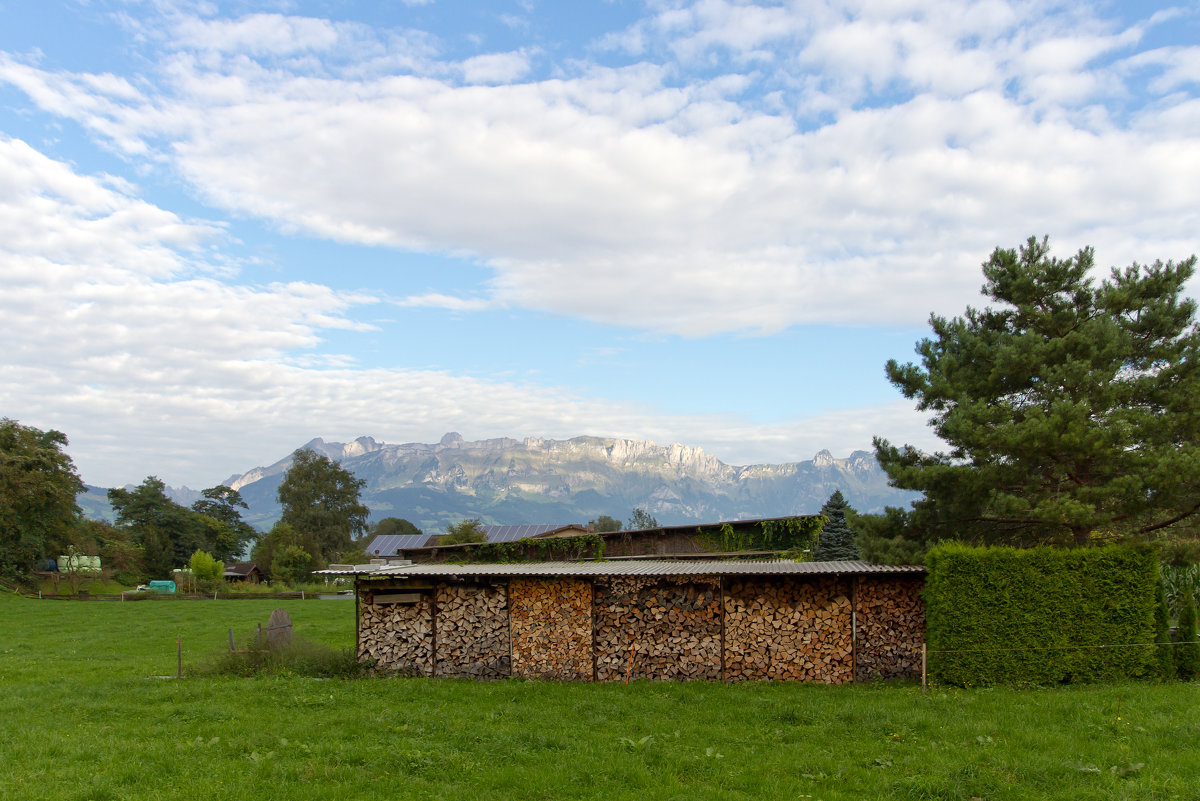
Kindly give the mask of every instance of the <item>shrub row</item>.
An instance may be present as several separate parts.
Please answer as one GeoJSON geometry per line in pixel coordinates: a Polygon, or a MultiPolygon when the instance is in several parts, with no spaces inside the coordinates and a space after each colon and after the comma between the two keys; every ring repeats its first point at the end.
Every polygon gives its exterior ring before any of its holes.
{"type": "Polygon", "coordinates": [[[1159,675],[1161,671],[1154,646],[1156,632],[1155,615],[1160,585],[1158,558],[1150,547],[1116,546],[1068,550],[1050,547],[1021,550],[1004,547],[976,548],[950,543],[929,551],[925,592],[930,676],[936,681],[966,686],[982,684],[1051,684],[1076,681],[1106,681],[1159,675]]]}

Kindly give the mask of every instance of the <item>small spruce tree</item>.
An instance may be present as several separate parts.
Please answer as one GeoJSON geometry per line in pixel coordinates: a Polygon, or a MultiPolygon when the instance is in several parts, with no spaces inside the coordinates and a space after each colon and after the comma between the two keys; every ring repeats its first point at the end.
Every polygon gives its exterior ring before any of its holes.
{"type": "Polygon", "coordinates": [[[1200,629],[1198,629],[1196,604],[1193,589],[1189,587],[1182,595],[1176,640],[1175,653],[1175,664],[1178,677],[1182,680],[1191,680],[1200,676],[1200,644],[1196,644],[1200,636],[1200,629]]]}
{"type": "Polygon", "coordinates": [[[821,531],[814,557],[815,561],[838,561],[859,560],[861,556],[855,537],[855,533],[846,520],[846,512],[848,505],[841,492],[836,490],[821,509],[821,514],[827,519],[821,531]]]}

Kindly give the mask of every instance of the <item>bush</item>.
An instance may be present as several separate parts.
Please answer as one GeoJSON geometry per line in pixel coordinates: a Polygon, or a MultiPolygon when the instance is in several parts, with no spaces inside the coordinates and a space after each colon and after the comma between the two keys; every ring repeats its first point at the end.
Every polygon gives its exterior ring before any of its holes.
{"type": "Polygon", "coordinates": [[[1200,676],[1200,645],[1196,643],[1200,636],[1200,629],[1197,624],[1197,611],[1193,592],[1185,592],[1182,597],[1175,647],[1175,666],[1178,677],[1183,680],[1193,680],[1200,676]]]}
{"type": "Polygon", "coordinates": [[[1166,679],[1174,678],[1176,674],[1173,649],[1171,645],[1169,618],[1169,613],[1164,582],[1160,581],[1159,585],[1158,598],[1155,609],[1155,642],[1158,643],[1156,650],[1156,655],[1158,670],[1161,678],[1166,679]]]}
{"type": "Polygon", "coordinates": [[[438,545],[444,545],[475,543],[483,543],[487,541],[486,533],[479,518],[474,518],[461,521],[457,524],[451,524],[447,526],[447,533],[439,540],[438,545]]]}
{"type": "Polygon", "coordinates": [[[1158,559],[1150,548],[1134,546],[1115,546],[1066,550],[1046,547],[1024,550],[1005,547],[975,548],[955,544],[940,546],[930,551],[925,592],[930,671],[933,679],[959,685],[1002,683],[1056,684],[1061,682],[1119,680],[1158,674],[1154,646],[1109,648],[1103,646],[1153,642],[1159,582],[1158,559]]]}
{"type": "Polygon", "coordinates": [[[290,584],[297,584],[305,581],[310,578],[313,567],[313,560],[311,555],[301,547],[294,545],[288,545],[275,555],[271,567],[271,572],[274,577],[290,584]]]}

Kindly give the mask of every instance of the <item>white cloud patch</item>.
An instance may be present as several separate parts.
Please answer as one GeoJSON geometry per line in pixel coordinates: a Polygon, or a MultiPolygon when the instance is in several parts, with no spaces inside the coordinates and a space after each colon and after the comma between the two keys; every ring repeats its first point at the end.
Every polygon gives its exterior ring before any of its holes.
{"type": "MultiPolygon", "coordinates": [[[[68,431],[78,467],[86,481],[103,485],[137,483],[151,470],[173,485],[211,486],[233,472],[283,455],[316,433],[335,440],[369,434],[387,441],[431,441],[450,428],[481,435],[572,437],[584,432],[701,444],[727,461],[760,461],[784,453],[807,459],[818,446],[843,448],[843,438],[818,435],[824,419],[758,430],[730,417],[669,417],[608,399],[583,397],[560,388],[481,380],[440,370],[362,369],[344,355],[315,353],[314,348],[329,329],[363,329],[347,313],[374,298],[299,282],[254,287],[231,285],[212,276],[230,268],[209,262],[224,231],[206,222],[185,220],[132,196],[123,183],[80,174],[17,140],[0,138],[0,270],[6,289],[0,296],[0,341],[5,342],[5,358],[0,366],[0,410],[26,424],[68,431]]],[[[857,429],[887,417],[868,410],[848,429],[856,448],[870,440],[857,429]]],[[[418,303],[473,309],[471,301],[426,297],[418,303]]]]}
{"type": "MultiPolygon", "coordinates": [[[[599,39],[596,52],[633,54],[637,63],[613,68],[539,45],[449,59],[429,34],[275,12],[224,19],[208,6],[132,23],[149,65],[141,75],[65,71],[40,59],[0,53],[0,78],[46,113],[76,121],[141,173],[164,170],[217,210],[337,242],[450,254],[490,267],[492,278],[479,287],[436,288],[392,304],[457,312],[523,308],[694,337],[725,331],[766,332],[808,323],[920,324],[931,310],[953,314],[977,299],[978,265],[993,247],[1048,233],[1062,254],[1092,243],[1104,265],[1184,256],[1200,248],[1200,47],[1143,48],[1144,33],[1171,13],[1122,27],[1085,6],[1000,0],[743,3],[703,0],[659,5],[642,22],[599,39]]],[[[453,427],[475,436],[611,434],[699,444],[729,463],[806,458],[822,447],[839,453],[865,446],[872,432],[931,448],[907,403],[757,427],[731,417],[662,418],[651,411],[556,389],[484,381],[437,370],[367,370],[317,348],[329,330],[361,328],[352,310],[377,299],[305,283],[239,287],[224,252],[223,224],[185,219],[139,199],[136,187],[117,177],[84,175],[15,139],[0,139],[0,335],[9,351],[0,371],[0,406],[25,422],[84,432],[90,481],[138,481],[120,465],[152,464],[169,475],[193,476],[214,466],[249,466],[317,432],[328,438],[430,439],[453,427]]]]}
{"type": "Polygon", "coordinates": [[[1161,93],[1194,86],[1194,50],[1135,52],[1145,25],[1120,29],[1076,9],[1039,16],[1036,7],[990,0],[961,4],[834,3],[766,7],[705,0],[650,17],[625,37],[650,41],[679,62],[611,69],[585,64],[558,78],[529,80],[530,54],[517,50],[446,63],[379,35],[359,63],[347,59],[344,38],[366,36],[321,20],[270,14],[179,22],[155,89],[110,77],[47,70],[6,57],[0,64],[0,78],[18,86],[47,111],[76,119],[131,156],[148,155],[171,164],[211,204],[335,241],[463,254],[494,269],[491,303],[557,312],[571,308],[594,320],[691,335],[741,329],[769,331],[803,323],[917,322],[930,312],[959,310],[978,287],[977,265],[993,246],[1048,232],[1069,249],[1090,241],[1112,262],[1185,254],[1194,248],[1200,145],[1183,97],[1147,103],[1121,124],[1103,102],[1123,98],[1130,74],[1145,75],[1161,93]],[[336,49],[336,63],[255,62],[257,57],[336,49]],[[731,59],[718,76],[678,81],[680,66],[731,59]],[[745,94],[764,82],[784,87],[772,103],[759,104],[745,94]],[[420,68],[400,75],[378,66],[406,61],[420,68]],[[216,62],[199,56],[214,47],[226,55],[216,62]]]}
{"type": "Polygon", "coordinates": [[[326,20],[283,16],[278,14],[254,14],[236,20],[204,19],[184,17],[175,30],[176,41],[179,46],[201,50],[213,50],[244,53],[252,56],[288,54],[300,51],[319,51],[331,49],[339,39],[338,27],[326,20]]]}
{"type": "Polygon", "coordinates": [[[464,81],[470,84],[499,84],[512,82],[525,77],[530,69],[529,56],[522,52],[510,52],[508,53],[492,53],[476,56],[465,60],[460,65],[464,81]]]}

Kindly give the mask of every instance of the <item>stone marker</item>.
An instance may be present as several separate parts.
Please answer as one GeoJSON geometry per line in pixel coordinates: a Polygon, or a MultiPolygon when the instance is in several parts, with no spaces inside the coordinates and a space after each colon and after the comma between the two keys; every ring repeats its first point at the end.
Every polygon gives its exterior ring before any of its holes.
{"type": "Polygon", "coordinates": [[[285,609],[279,608],[272,612],[268,622],[267,631],[267,644],[270,649],[274,650],[285,647],[291,644],[293,637],[293,624],[285,609]]]}

